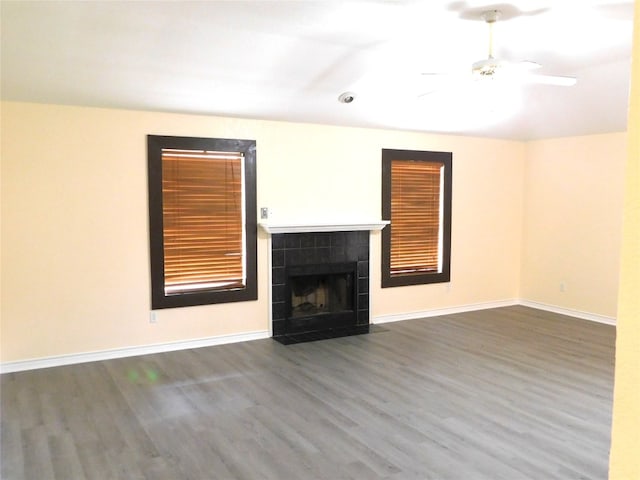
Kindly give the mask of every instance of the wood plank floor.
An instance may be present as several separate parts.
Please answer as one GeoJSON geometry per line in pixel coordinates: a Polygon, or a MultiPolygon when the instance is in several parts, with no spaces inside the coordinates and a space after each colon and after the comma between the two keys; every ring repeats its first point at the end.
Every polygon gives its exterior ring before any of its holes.
{"type": "Polygon", "coordinates": [[[1,375],[2,427],[1,471],[3,480],[90,479],[281,479],[426,479],[495,480],[606,479],[610,438],[615,328],[523,307],[509,307],[383,325],[378,333],[285,346],[272,339],[1,375]]]}

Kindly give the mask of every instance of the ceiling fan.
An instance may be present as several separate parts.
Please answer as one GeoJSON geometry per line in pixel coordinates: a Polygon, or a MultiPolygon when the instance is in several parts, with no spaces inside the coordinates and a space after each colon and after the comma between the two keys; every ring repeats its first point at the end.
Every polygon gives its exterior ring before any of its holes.
{"type": "MultiPolygon", "coordinates": [[[[480,82],[485,82],[490,80],[511,81],[525,83],[534,83],[559,86],[571,86],[576,84],[577,80],[576,77],[566,76],[535,74],[532,71],[541,67],[538,63],[530,61],[511,62],[504,60],[497,59],[494,55],[493,46],[493,29],[494,25],[501,16],[501,10],[487,10],[482,12],[481,19],[487,23],[489,30],[489,35],[488,58],[474,62],[471,67],[471,79],[480,82]]],[[[432,73],[426,73],[422,75],[435,76],[442,76],[442,74],[432,73]]],[[[422,95],[429,95],[431,91],[422,95]]]]}

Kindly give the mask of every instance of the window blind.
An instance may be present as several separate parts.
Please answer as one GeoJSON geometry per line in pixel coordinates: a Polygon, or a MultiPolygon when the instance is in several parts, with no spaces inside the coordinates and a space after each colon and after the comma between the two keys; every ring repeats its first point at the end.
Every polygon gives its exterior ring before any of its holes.
{"type": "Polygon", "coordinates": [[[442,201],[441,197],[443,162],[400,160],[391,160],[391,231],[390,274],[395,275],[436,272],[440,271],[441,256],[442,201]]]}
{"type": "Polygon", "coordinates": [[[243,250],[244,241],[243,196],[243,153],[171,149],[162,149],[162,205],[165,295],[177,294],[202,290],[214,290],[218,288],[242,288],[246,280],[243,250]]]}

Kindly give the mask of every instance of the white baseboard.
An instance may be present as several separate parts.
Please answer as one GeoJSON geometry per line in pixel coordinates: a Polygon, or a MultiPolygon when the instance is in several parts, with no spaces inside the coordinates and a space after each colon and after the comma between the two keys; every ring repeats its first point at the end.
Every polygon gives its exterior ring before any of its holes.
{"type": "Polygon", "coordinates": [[[89,362],[150,354],[205,347],[261,339],[270,337],[269,330],[219,336],[183,341],[133,347],[128,347],[116,349],[48,357],[0,363],[0,373],[7,373],[89,362]]]}
{"type": "Polygon", "coordinates": [[[460,313],[468,312],[478,310],[518,305],[529,307],[591,321],[615,326],[617,322],[615,318],[572,309],[521,299],[507,300],[464,305],[458,306],[441,308],[431,310],[379,316],[372,319],[372,323],[377,324],[408,320],[460,313]]]}
{"type": "Polygon", "coordinates": [[[522,299],[518,301],[519,305],[560,314],[582,319],[614,326],[616,325],[616,318],[572,309],[526,300],[522,299]]]}
{"type": "MultiPolygon", "coordinates": [[[[40,358],[0,363],[0,373],[7,373],[104,360],[204,347],[268,338],[272,337],[268,330],[212,337],[183,341],[99,351],[40,358]]],[[[519,305],[610,325],[616,325],[616,319],[611,317],[520,299],[505,300],[480,303],[441,308],[423,311],[378,316],[371,319],[371,324],[379,324],[460,313],[486,309],[519,305]]]]}
{"type": "Polygon", "coordinates": [[[462,313],[479,310],[517,305],[519,304],[518,300],[512,299],[510,300],[496,301],[462,305],[458,306],[441,308],[424,311],[411,312],[400,314],[384,315],[372,318],[372,324],[380,324],[408,320],[453,314],[462,313]]]}

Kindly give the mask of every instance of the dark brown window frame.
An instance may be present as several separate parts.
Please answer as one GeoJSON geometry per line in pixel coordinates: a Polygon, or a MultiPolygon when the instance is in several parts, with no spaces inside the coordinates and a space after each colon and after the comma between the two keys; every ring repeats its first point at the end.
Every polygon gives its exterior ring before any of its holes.
{"type": "Polygon", "coordinates": [[[158,309],[256,300],[258,296],[257,285],[257,218],[256,195],[256,141],[251,140],[147,135],[150,248],[151,282],[151,309],[158,309]],[[162,149],[208,150],[226,152],[241,152],[244,156],[244,182],[245,225],[246,283],[244,288],[222,289],[192,292],[170,295],[165,295],[162,187],[162,149]]]}
{"type": "Polygon", "coordinates": [[[382,149],[382,219],[391,221],[391,165],[393,160],[406,160],[418,162],[441,162],[444,166],[443,190],[442,263],[442,272],[424,273],[391,274],[391,234],[393,227],[392,223],[382,230],[382,257],[381,261],[382,271],[381,288],[450,282],[451,248],[451,215],[452,193],[452,152],[444,152],[389,149],[382,149]]]}

